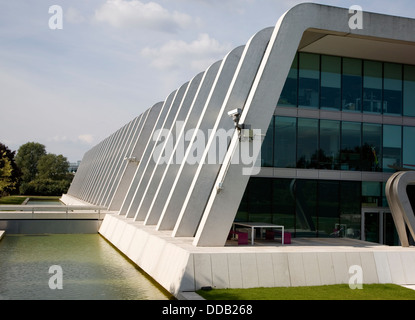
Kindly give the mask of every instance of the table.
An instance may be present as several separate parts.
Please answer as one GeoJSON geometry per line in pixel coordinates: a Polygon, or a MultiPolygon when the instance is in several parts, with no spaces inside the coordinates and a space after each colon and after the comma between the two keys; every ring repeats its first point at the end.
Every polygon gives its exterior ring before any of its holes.
{"type": "Polygon", "coordinates": [[[266,229],[276,229],[280,228],[282,231],[282,235],[281,239],[283,246],[284,244],[284,226],[267,223],[255,222],[234,222],[233,224],[234,230],[236,225],[251,228],[251,244],[254,245],[255,229],[255,228],[266,229]]]}

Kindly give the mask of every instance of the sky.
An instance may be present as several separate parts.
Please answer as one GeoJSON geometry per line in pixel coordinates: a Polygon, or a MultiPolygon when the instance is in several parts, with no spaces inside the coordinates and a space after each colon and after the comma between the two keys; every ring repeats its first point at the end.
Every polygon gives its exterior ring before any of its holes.
{"type": "MultiPolygon", "coordinates": [[[[222,59],[235,47],[246,44],[250,37],[262,29],[275,25],[281,15],[295,5],[306,1],[286,0],[44,0],[0,0],[0,141],[14,151],[27,142],[37,142],[45,145],[47,153],[62,154],[72,163],[82,159],[84,153],[155,104],[166,99],[169,94],[217,61],[222,59]],[[63,11],[55,11],[53,6],[59,6],[63,11]]],[[[368,11],[415,18],[415,2],[407,0],[331,1],[313,1],[313,2],[348,8],[353,5],[360,5],[364,11],[368,11]]]]}

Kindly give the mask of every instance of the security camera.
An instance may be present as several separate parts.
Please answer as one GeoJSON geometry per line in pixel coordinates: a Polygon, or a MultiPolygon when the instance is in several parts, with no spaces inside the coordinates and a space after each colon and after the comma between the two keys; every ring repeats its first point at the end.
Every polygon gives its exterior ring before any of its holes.
{"type": "Polygon", "coordinates": [[[235,108],[237,109],[234,109],[228,112],[228,115],[231,117],[236,118],[240,116],[242,111],[240,108],[235,108]]]}

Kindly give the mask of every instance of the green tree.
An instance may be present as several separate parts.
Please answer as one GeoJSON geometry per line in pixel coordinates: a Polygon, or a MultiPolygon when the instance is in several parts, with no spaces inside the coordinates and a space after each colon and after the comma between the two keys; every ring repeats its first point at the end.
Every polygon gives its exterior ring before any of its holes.
{"type": "Polygon", "coordinates": [[[19,147],[15,159],[16,163],[21,170],[22,174],[22,185],[31,181],[35,179],[38,173],[38,162],[42,156],[46,156],[46,150],[44,145],[37,143],[33,142],[29,142],[19,147]]]}
{"type": "Polygon", "coordinates": [[[65,179],[68,173],[69,165],[67,158],[62,155],[49,154],[42,156],[39,160],[37,164],[38,174],[38,178],[41,179],[62,180],[65,179]]]}
{"type": "Polygon", "coordinates": [[[15,152],[12,152],[8,147],[1,143],[0,144],[0,196],[10,194],[14,192],[18,188],[20,180],[20,175],[21,175],[20,171],[15,162],[14,158],[15,152]]]}

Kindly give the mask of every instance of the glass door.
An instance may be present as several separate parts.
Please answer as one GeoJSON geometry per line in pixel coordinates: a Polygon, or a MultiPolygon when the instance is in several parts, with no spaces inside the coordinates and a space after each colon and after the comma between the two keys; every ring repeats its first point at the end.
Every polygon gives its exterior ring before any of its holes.
{"type": "Polygon", "coordinates": [[[391,246],[399,245],[399,241],[393,219],[389,209],[377,208],[363,208],[362,211],[362,225],[361,223],[362,240],[375,243],[383,244],[391,246]]]}

